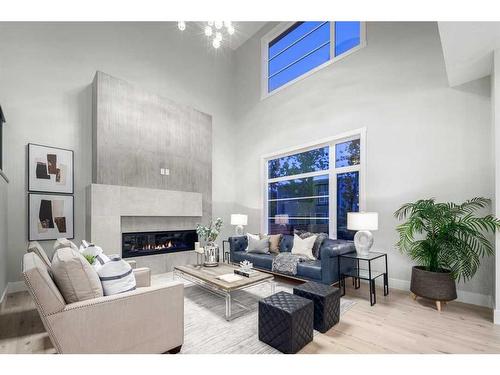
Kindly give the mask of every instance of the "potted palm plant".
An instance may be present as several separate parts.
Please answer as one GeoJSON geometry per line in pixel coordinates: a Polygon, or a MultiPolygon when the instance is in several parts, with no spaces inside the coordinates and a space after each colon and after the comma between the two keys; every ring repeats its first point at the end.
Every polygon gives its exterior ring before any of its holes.
{"type": "Polygon", "coordinates": [[[396,219],[406,221],[396,228],[400,238],[396,245],[401,252],[406,254],[419,265],[412,267],[412,272],[410,290],[414,299],[418,296],[435,300],[437,308],[440,312],[443,303],[457,298],[455,280],[461,280],[466,281],[473,277],[479,267],[481,257],[494,255],[494,249],[490,239],[486,237],[487,233],[493,233],[500,228],[500,220],[491,215],[480,217],[476,215],[476,211],[489,206],[491,200],[480,197],[476,197],[461,204],[449,203],[438,203],[433,199],[427,199],[405,204],[394,213],[396,219]]]}

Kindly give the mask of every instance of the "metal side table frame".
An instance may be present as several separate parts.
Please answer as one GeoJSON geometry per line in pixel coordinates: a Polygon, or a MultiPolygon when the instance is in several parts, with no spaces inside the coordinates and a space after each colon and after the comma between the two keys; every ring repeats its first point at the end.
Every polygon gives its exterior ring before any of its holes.
{"type": "Polygon", "coordinates": [[[338,263],[339,287],[342,291],[342,296],[345,296],[345,277],[353,277],[353,284],[356,290],[360,288],[360,279],[367,280],[369,284],[370,298],[370,305],[373,306],[376,302],[376,294],[375,281],[378,277],[383,276],[384,296],[389,295],[388,274],[387,253],[375,252],[371,252],[366,256],[360,255],[356,253],[350,253],[338,255],[338,263]],[[349,259],[356,259],[356,266],[352,271],[345,273],[341,273],[341,262],[342,258],[349,259]],[[384,257],[385,267],[385,272],[374,271],[372,268],[371,262],[384,257]],[[368,269],[360,268],[360,261],[367,261],[368,269]]]}

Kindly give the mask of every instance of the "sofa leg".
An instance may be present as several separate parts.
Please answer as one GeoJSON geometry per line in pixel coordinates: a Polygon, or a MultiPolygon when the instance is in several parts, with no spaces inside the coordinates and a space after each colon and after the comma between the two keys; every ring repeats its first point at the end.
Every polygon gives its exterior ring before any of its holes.
{"type": "Polygon", "coordinates": [[[166,352],[166,353],[171,354],[177,354],[181,351],[182,345],[178,346],[166,352]]]}

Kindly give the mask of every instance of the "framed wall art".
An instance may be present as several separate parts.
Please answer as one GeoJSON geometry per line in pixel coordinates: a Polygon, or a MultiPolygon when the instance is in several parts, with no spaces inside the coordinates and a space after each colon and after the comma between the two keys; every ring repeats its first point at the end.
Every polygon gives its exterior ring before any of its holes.
{"type": "Polygon", "coordinates": [[[63,237],[70,239],[74,238],[74,199],[72,195],[60,195],[46,194],[30,193],[28,205],[29,229],[29,241],[42,240],[52,240],[63,237]]]}
{"type": "Polygon", "coordinates": [[[63,149],[35,144],[30,143],[28,146],[28,190],[31,192],[45,192],[69,194],[73,194],[74,190],[74,154],[72,150],[63,149]]]}

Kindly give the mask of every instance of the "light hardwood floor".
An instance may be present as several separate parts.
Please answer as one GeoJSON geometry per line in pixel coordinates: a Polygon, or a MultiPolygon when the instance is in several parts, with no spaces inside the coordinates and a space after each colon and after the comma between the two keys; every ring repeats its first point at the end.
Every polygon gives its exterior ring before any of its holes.
{"type": "MultiPolygon", "coordinates": [[[[342,316],[340,323],[326,333],[315,335],[314,341],[306,346],[300,353],[500,353],[500,327],[493,324],[490,309],[456,302],[448,303],[442,312],[437,311],[434,303],[422,299],[412,300],[407,292],[391,289],[390,296],[384,297],[381,289],[378,290],[377,303],[374,307],[369,306],[367,285],[363,284],[358,291],[347,283],[347,298],[355,300],[356,304],[342,316]]],[[[0,353],[54,353],[54,349],[43,326],[28,292],[20,292],[8,295],[0,311],[0,353]]]]}

